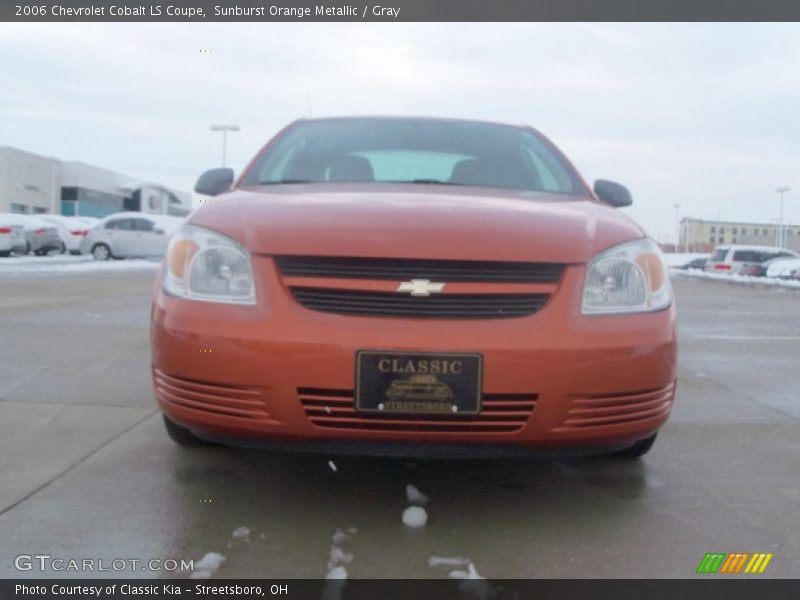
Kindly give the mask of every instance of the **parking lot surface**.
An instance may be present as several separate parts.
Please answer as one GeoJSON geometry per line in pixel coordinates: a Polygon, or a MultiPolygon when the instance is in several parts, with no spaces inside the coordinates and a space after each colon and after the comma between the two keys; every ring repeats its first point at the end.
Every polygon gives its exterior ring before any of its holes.
{"type": "MultiPolygon", "coordinates": [[[[706,552],[767,552],[775,555],[762,577],[800,577],[800,372],[800,292],[675,278],[680,334],[680,369],[676,407],[651,453],[639,462],[608,459],[442,462],[279,454],[215,447],[180,449],[165,436],[149,382],[148,311],[153,269],[0,277],[0,572],[5,577],[39,577],[40,571],[17,571],[14,558],[21,554],[43,554],[70,559],[196,559],[213,552],[226,557],[212,577],[323,578],[332,566],[343,566],[351,578],[437,578],[470,561],[480,575],[493,578],[598,577],[692,577],[706,552]],[[408,483],[429,496],[426,526],[414,529],[402,524],[408,483]],[[461,559],[443,563],[430,557],[461,559]]],[[[138,577],[187,577],[185,573],[137,571],[94,575],[138,577]]],[[[47,571],[45,575],[79,577],[88,573],[47,571]]]]}

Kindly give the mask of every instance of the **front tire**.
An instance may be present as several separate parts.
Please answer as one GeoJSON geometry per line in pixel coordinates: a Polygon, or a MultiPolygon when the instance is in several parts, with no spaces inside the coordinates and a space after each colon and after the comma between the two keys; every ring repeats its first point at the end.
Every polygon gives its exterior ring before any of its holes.
{"type": "Polygon", "coordinates": [[[645,455],[652,447],[657,437],[657,432],[649,437],[638,441],[629,448],[626,449],[613,454],[613,456],[626,459],[637,459],[645,455]]]}
{"type": "Polygon", "coordinates": [[[189,429],[177,424],[165,415],[163,415],[164,423],[167,433],[171,440],[179,445],[193,447],[209,445],[208,443],[194,435],[189,429]]]}
{"type": "Polygon", "coordinates": [[[91,250],[92,255],[95,260],[102,261],[106,261],[113,257],[112,256],[110,249],[106,244],[102,243],[98,243],[93,246],[91,250]]]}

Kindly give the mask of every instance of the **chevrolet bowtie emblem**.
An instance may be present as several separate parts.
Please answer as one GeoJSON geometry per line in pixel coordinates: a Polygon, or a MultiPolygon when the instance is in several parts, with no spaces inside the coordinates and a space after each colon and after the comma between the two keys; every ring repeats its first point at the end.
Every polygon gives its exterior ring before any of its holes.
{"type": "Polygon", "coordinates": [[[413,279],[413,280],[401,283],[397,289],[397,292],[408,292],[412,296],[426,297],[436,293],[440,293],[444,290],[445,283],[433,283],[429,280],[425,279],[413,279]]]}

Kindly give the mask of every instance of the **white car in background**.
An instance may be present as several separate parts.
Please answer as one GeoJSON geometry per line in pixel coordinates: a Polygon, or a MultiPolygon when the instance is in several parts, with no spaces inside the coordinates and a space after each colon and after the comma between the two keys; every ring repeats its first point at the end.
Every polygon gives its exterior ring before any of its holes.
{"type": "Polygon", "coordinates": [[[728,245],[724,246],[717,246],[708,260],[704,271],[725,274],[737,274],[758,276],[763,275],[762,268],[763,263],[779,258],[790,258],[800,256],[796,252],[782,248],[773,246],[743,245],[728,245]]]}
{"type": "Polygon", "coordinates": [[[80,248],[81,253],[91,253],[96,260],[102,260],[140,257],[144,258],[161,257],[165,256],[170,236],[185,222],[184,218],[135,212],[119,212],[104,218],[81,239],[80,248]]]}
{"type": "Polygon", "coordinates": [[[88,234],[89,230],[99,223],[100,219],[92,217],[69,216],[50,214],[41,214],[39,218],[53,223],[59,227],[59,235],[64,245],[66,250],[73,254],[80,254],[80,243],[84,237],[88,234]]]}
{"type": "Polygon", "coordinates": [[[37,255],[42,256],[48,254],[63,252],[64,247],[58,232],[58,226],[35,215],[12,213],[4,213],[0,216],[6,223],[15,223],[23,228],[25,239],[25,247],[21,249],[20,253],[25,254],[32,252],[37,255]]]}
{"type": "Polygon", "coordinates": [[[800,258],[783,258],[783,259],[771,261],[766,270],[766,276],[769,277],[785,279],[800,279],[800,258]]]}
{"type": "Polygon", "coordinates": [[[20,221],[14,218],[14,215],[10,215],[0,214],[0,256],[9,256],[10,253],[25,253],[27,250],[27,243],[24,228],[20,221]]]}

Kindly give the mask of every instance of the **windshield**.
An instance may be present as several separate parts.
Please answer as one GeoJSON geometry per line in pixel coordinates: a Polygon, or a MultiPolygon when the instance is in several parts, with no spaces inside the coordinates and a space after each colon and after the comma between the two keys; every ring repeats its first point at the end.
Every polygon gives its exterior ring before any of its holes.
{"type": "Polygon", "coordinates": [[[259,185],[280,183],[337,182],[426,183],[532,190],[585,196],[586,192],[572,170],[542,138],[529,129],[482,123],[451,121],[395,119],[335,119],[303,122],[294,125],[263,153],[244,178],[244,185],[259,185]]]}

